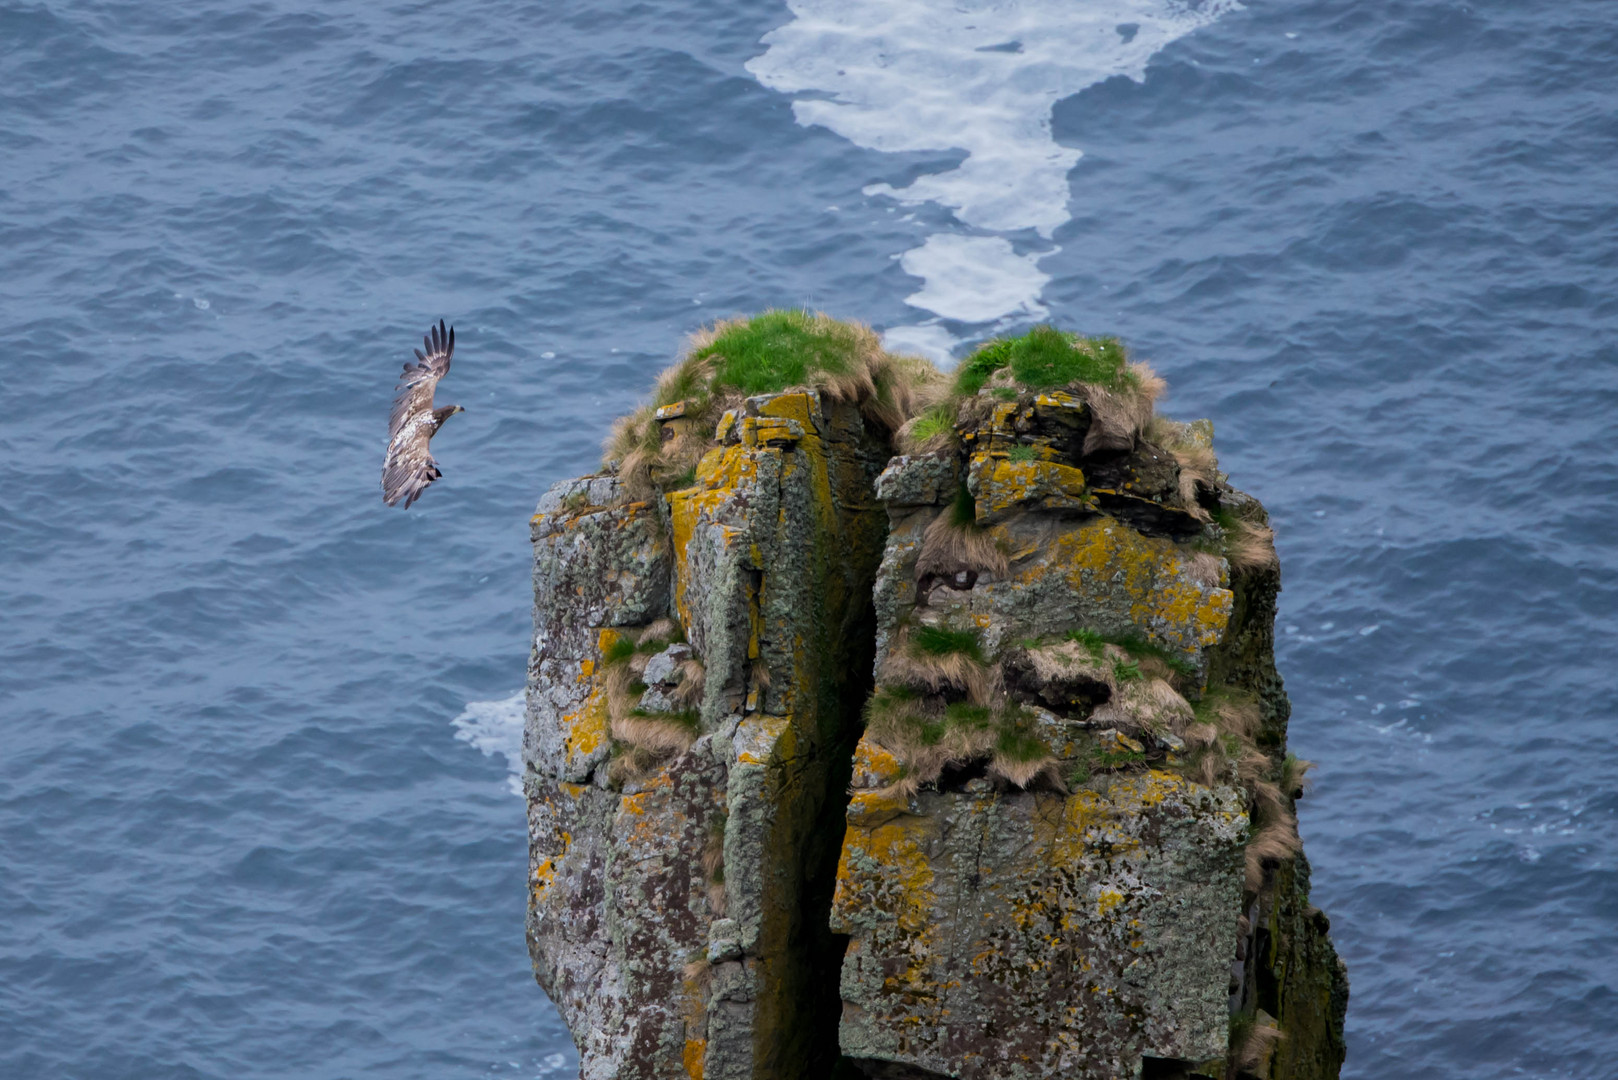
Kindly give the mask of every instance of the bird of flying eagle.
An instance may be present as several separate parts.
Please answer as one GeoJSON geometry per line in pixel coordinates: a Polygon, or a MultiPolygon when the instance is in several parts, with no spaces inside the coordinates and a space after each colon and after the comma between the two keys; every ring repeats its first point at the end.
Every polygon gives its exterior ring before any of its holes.
{"type": "Polygon", "coordinates": [[[433,408],[435,385],[448,372],[454,347],[454,331],[441,321],[424,339],[424,350],[415,350],[416,362],[404,366],[392,405],[388,446],[382,477],[384,500],[390,507],[402,500],[408,508],[441,473],[429,450],[429,441],[449,416],[466,410],[458,405],[433,408]]]}

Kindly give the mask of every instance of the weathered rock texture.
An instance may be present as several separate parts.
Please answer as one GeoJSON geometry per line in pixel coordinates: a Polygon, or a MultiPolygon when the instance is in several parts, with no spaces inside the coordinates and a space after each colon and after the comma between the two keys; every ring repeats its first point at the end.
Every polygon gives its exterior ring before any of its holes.
{"type": "Polygon", "coordinates": [[[1302,773],[1284,754],[1288,705],[1272,657],[1278,575],[1263,509],[1215,470],[1209,425],[1119,425],[1104,397],[1023,389],[999,376],[981,392],[947,402],[955,429],[928,442],[933,452],[894,456],[887,432],[816,390],[759,396],[726,413],[688,486],[641,501],[611,473],[560,483],[545,494],[533,519],[535,615],[525,752],[531,855],[529,941],[537,975],[575,1036],[585,1078],[1052,1078],[1327,1079],[1338,1075],[1347,984],[1309,890],[1291,811],[1302,773]]]}
{"type": "Polygon", "coordinates": [[[885,521],[871,488],[888,455],[852,406],[833,405],[811,391],[755,398],[723,424],[723,444],[704,459],[693,485],[657,502],[623,502],[614,476],[597,476],[558,484],[544,497],[533,520],[536,604],[526,749],[532,873],[529,937],[537,975],[577,1038],[587,1078],[826,1076],[836,1063],[837,967],[843,949],[826,924],[859,706],[870,686],[872,579],[882,551],[885,521]],[[615,740],[604,660],[619,640],[672,615],[705,668],[693,742],[643,770],[613,767],[629,751],[615,740]]]}
{"type": "MultiPolygon", "coordinates": [[[[832,923],[851,938],[842,975],[841,1049],[870,1076],[994,1078],[1185,1076],[1333,1077],[1341,1063],[1346,984],[1319,912],[1308,906],[1303,856],[1254,860],[1247,851],[1254,786],[1263,788],[1290,830],[1290,793],[1279,793],[1287,704],[1273,664],[1272,629],[1278,578],[1271,551],[1227,560],[1218,538],[1242,530],[1264,543],[1262,509],[1209,473],[1206,484],[1182,486],[1174,453],[1143,438],[1132,450],[1081,454],[1088,409],[1067,395],[1023,393],[1017,400],[963,411],[960,447],[894,461],[877,483],[892,520],[877,587],[879,681],[911,682],[912,693],[941,688],[943,698],[1013,709],[1046,751],[1040,776],[1024,784],[1008,781],[1016,767],[967,744],[919,788],[911,770],[948,734],[948,719],[887,740],[873,728],[860,743],[832,923]],[[992,687],[918,683],[914,663],[890,663],[925,626],[976,636],[992,687]],[[955,474],[967,478],[969,532],[1003,558],[973,558],[971,545],[954,544],[955,563],[929,553],[942,517],[957,512],[955,474]],[[1258,723],[1236,735],[1200,724],[1188,698],[1237,701],[1258,723]],[[1208,509],[1219,509],[1228,529],[1211,523],[1208,509]]],[[[1207,427],[1169,429],[1180,440],[1207,441],[1207,427]]]]}

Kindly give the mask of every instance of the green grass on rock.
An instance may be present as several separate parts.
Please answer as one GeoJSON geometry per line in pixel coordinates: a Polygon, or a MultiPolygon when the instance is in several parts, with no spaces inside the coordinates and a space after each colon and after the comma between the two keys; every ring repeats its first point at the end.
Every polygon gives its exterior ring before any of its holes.
{"type": "Polygon", "coordinates": [[[844,376],[856,372],[863,343],[856,327],[817,316],[803,309],[770,310],[724,328],[714,339],[691,354],[695,362],[715,358],[719,361],[708,386],[697,386],[696,377],[706,365],[692,364],[660,394],[660,405],[733,388],[746,395],[772,393],[813,382],[816,375],[844,376]]]}
{"type": "Polygon", "coordinates": [[[1039,325],[1019,337],[990,340],[960,364],[956,381],[956,393],[964,395],[975,395],[997,371],[1007,367],[1018,384],[1030,389],[1056,388],[1077,383],[1095,384],[1110,390],[1120,389],[1132,381],[1124,348],[1116,337],[1088,337],[1062,332],[1049,325],[1039,325]]]}
{"type": "Polygon", "coordinates": [[[939,656],[962,654],[981,663],[983,658],[979,636],[975,630],[952,630],[941,627],[923,625],[916,628],[911,638],[916,650],[926,655],[939,656]]]}

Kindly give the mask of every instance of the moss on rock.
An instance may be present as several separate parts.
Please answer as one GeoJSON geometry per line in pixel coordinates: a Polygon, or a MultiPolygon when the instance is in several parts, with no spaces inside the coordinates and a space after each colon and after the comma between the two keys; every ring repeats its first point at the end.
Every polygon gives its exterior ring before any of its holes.
{"type": "Polygon", "coordinates": [[[949,379],[923,361],[889,355],[869,328],[794,309],[719,323],[693,337],[648,404],[618,425],[602,474],[556,485],[535,513],[535,633],[525,745],[532,857],[529,932],[536,973],[575,1034],[587,1080],[688,1076],[716,1080],[857,1075],[1022,1080],[1171,1074],[1266,1080],[1330,1080],[1341,1060],[1346,981],[1309,892],[1293,814],[1305,766],[1284,753],[1289,706],[1273,659],[1273,618],[1279,575],[1265,511],[1218,472],[1209,423],[1177,424],[1152,412],[1162,382],[1111,338],[1081,338],[1046,327],[985,344],[949,379]]]}

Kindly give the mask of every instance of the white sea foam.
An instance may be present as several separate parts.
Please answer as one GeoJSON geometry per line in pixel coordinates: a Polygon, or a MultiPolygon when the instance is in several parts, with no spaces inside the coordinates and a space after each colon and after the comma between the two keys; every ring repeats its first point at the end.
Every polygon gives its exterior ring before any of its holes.
{"type": "Polygon", "coordinates": [[[953,348],[958,339],[944,327],[930,322],[916,325],[905,325],[890,328],[882,334],[884,348],[893,353],[921,355],[941,364],[950,360],[953,348]]]}
{"type": "Polygon", "coordinates": [[[1039,254],[1018,255],[1006,238],[934,233],[920,247],[906,252],[900,261],[905,271],[924,280],[922,289],[906,298],[906,302],[954,320],[973,323],[989,322],[1008,315],[1025,315],[1036,319],[1047,313],[1037,300],[1050,277],[1038,269],[1039,254]]]}
{"type": "MultiPolygon", "coordinates": [[[[787,0],[795,19],[763,37],[768,49],[745,66],[763,85],[798,97],[792,108],[799,124],[824,126],[863,147],[887,152],[965,150],[968,156],[956,168],[921,176],[904,188],[874,184],[864,191],[912,205],[932,201],[950,209],[959,223],[978,234],[1031,232],[1047,240],[1069,218],[1067,177],[1082,151],[1057,145],[1050,130],[1054,102],[1116,75],[1142,80],[1148,60],[1164,46],[1242,5],[1236,0],[891,0],[879,5],[856,0],[787,0]]],[[[1036,268],[1044,252],[1016,255],[1003,237],[936,233],[903,257],[903,268],[925,282],[906,302],[948,319],[976,324],[1045,314],[1039,299],[1048,277],[1036,268]]]]}
{"type": "Polygon", "coordinates": [[[525,691],[519,690],[512,696],[499,700],[470,702],[452,722],[456,728],[456,737],[467,742],[487,756],[504,756],[508,770],[508,786],[515,795],[522,797],[521,775],[525,701],[525,691]]]}

